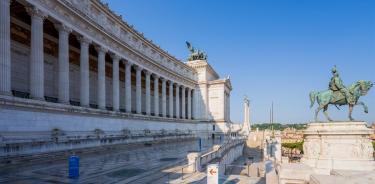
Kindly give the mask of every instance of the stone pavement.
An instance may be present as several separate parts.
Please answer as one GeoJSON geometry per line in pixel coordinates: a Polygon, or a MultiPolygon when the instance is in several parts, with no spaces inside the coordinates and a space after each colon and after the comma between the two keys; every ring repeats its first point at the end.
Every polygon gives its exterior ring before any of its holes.
{"type": "MultiPolygon", "coordinates": [[[[100,153],[91,155],[80,155],[80,179],[70,179],[67,177],[68,173],[68,161],[58,161],[49,163],[37,164],[27,167],[20,167],[16,169],[11,169],[7,170],[3,169],[0,173],[0,183],[20,183],[24,184],[33,183],[135,183],[131,178],[138,179],[137,176],[147,175],[142,178],[146,178],[150,174],[154,174],[159,172],[166,167],[178,164],[183,164],[187,154],[189,151],[196,150],[198,144],[196,140],[192,140],[188,141],[171,143],[157,144],[151,146],[143,145],[129,149],[125,146],[120,149],[110,150],[104,153],[100,153]]],[[[210,140],[203,141],[203,150],[207,150],[215,143],[210,140]]],[[[149,181],[144,180],[143,183],[148,183],[149,181]]]]}

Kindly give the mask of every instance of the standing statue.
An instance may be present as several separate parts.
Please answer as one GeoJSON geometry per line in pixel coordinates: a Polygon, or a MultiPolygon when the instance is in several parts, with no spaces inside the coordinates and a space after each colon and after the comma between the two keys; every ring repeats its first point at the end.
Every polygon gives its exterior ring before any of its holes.
{"type": "Polygon", "coordinates": [[[203,52],[199,50],[194,48],[187,40],[186,43],[187,47],[190,52],[190,54],[188,58],[188,61],[199,60],[205,60],[207,59],[207,55],[203,52]]]}
{"type": "Polygon", "coordinates": [[[314,105],[316,99],[319,106],[315,111],[315,120],[316,122],[319,111],[323,109],[324,114],[328,120],[328,121],[332,121],[327,112],[328,106],[330,104],[335,105],[338,109],[337,105],[341,106],[344,105],[349,105],[349,111],[348,116],[351,121],[353,121],[352,115],[353,107],[356,105],[362,105],[365,113],[368,113],[368,109],[364,102],[358,101],[361,96],[365,96],[370,89],[374,84],[370,81],[359,80],[348,87],[344,85],[335,66],[332,70],[333,76],[329,84],[329,89],[325,91],[315,92],[310,92],[310,99],[311,103],[310,108],[314,105]]]}

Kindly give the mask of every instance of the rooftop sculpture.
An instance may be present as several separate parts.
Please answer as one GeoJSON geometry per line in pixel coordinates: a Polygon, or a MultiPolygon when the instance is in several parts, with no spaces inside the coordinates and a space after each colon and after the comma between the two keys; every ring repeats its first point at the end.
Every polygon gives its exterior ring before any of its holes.
{"type": "Polygon", "coordinates": [[[190,52],[190,54],[188,58],[188,61],[199,60],[206,60],[207,58],[207,54],[204,52],[193,47],[190,43],[191,42],[186,41],[186,43],[187,47],[190,52]]]}
{"type": "Polygon", "coordinates": [[[332,71],[332,75],[333,75],[329,84],[329,89],[324,91],[316,92],[310,92],[310,100],[311,102],[310,109],[314,104],[316,100],[319,106],[315,111],[315,120],[316,122],[319,111],[323,109],[323,112],[326,117],[328,121],[332,121],[327,112],[328,108],[328,105],[335,105],[339,110],[338,106],[349,105],[349,110],[348,117],[351,121],[355,120],[352,117],[352,111],[354,106],[359,105],[363,106],[365,113],[368,113],[368,108],[365,103],[359,100],[360,96],[365,96],[370,89],[374,84],[370,81],[360,80],[347,87],[343,84],[335,65],[332,71]]]}

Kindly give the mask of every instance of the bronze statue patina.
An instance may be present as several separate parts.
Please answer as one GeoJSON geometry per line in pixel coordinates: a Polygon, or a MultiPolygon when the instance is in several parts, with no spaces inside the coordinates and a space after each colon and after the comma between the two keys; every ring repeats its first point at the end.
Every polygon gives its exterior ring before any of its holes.
{"type": "Polygon", "coordinates": [[[203,52],[199,50],[194,48],[187,40],[186,43],[188,50],[189,48],[190,54],[188,58],[188,61],[199,60],[205,60],[207,59],[207,55],[203,52]]]}
{"type": "Polygon", "coordinates": [[[332,121],[327,112],[328,106],[330,104],[335,105],[338,109],[337,105],[340,106],[345,105],[349,105],[349,111],[348,116],[351,121],[353,121],[352,114],[353,107],[356,105],[362,105],[365,113],[368,113],[368,109],[364,102],[358,101],[360,97],[366,95],[367,93],[374,84],[370,81],[359,80],[348,87],[344,85],[335,66],[332,70],[333,77],[331,79],[328,90],[317,92],[310,92],[310,99],[311,103],[310,108],[314,105],[316,99],[319,106],[315,111],[315,120],[316,122],[319,111],[323,109],[324,114],[328,120],[328,121],[332,121]]]}

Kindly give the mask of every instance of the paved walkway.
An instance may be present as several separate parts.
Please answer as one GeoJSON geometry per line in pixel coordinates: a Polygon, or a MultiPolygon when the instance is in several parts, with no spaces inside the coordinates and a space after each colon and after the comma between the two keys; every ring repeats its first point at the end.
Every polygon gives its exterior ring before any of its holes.
{"type": "MultiPolygon", "coordinates": [[[[31,166],[18,168],[0,172],[0,183],[20,183],[24,184],[33,183],[116,183],[139,183],[132,179],[146,178],[152,178],[146,176],[157,173],[162,174],[162,169],[169,166],[183,164],[188,152],[193,150],[197,150],[198,144],[198,140],[170,143],[158,144],[150,146],[142,145],[130,149],[122,145],[120,149],[110,150],[96,154],[86,155],[80,155],[80,179],[68,179],[68,161],[51,161],[51,163],[35,164],[31,166]]],[[[210,139],[203,142],[203,151],[211,148],[214,143],[210,139]]],[[[142,181],[142,183],[147,183],[150,181],[142,181]]]]}

